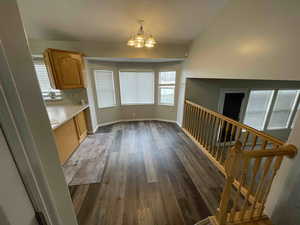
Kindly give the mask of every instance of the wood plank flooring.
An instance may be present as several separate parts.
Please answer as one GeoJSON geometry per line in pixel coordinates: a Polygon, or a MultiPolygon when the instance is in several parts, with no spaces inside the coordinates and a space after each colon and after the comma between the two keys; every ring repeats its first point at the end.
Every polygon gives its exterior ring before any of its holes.
{"type": "MultiPolygon", "coordinates": [[[[100,128],[97,133],[108,134],[114,137],[112,143],[107,146],[107,159],[101,183],[71,186],[70,191],[79,225],[193,225],[212,214],[217,208],[224,181],[223,177],[200,150],[181,130],[176,124],[170,123],[149,121],[141,122],[126,122],[100,128]]],[[[98,135],[98,139],[105,138],[105,135],[98,135]]]]}

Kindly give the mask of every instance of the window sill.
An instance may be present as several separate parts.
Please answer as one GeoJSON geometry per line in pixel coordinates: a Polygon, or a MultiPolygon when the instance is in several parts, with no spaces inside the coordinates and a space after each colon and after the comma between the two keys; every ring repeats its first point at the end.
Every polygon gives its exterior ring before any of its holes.
{"type": "Polygon", "coordinates": [[[138,104],[122,104],[119,106],[141,106],[145,105],[146,106],[155,105],[155,103],[139,103],[141,104],[136,103],[138,104]]]}
{"type": "Polygon", "coordinates": [[[173,104],[158,104],[158,106],[164,106],[171,107],[175,107],[177,105],[173,104]]]}
{"type": "Polygon", "coordinates": [[[103,110],[108,109],[119,107],[118,105],[114,105],[112,106],[102,107],[98,107],[99,110],[103,110]]]}

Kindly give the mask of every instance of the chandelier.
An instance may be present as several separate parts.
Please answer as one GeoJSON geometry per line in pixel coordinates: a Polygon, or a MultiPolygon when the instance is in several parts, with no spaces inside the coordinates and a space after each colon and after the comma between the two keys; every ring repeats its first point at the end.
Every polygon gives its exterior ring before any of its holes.
{"type": "Polygon", "coordinates": [[[148,47],[146,48],[151,48],[155,46],[156,42],[152,35],[146,35],[144,31],[143,24],[144,21],[143,20],[139,20],[140,27],[136,35],[134,35],[128,40],[127,45],[132,47],[139,48],[148,47]]]}

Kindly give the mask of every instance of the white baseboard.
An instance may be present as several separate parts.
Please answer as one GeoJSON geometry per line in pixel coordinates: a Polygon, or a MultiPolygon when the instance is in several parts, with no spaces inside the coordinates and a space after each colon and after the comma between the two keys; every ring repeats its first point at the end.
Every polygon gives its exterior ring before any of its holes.
{"type": "Polygon", "coordinates": [[[156,121],[167,122],[174,123],[178,124],[177,121],[172,120],[168,120],[153,118],[145,118],[141,119],[125,119],[109,122],[104,123],[100,124],[98,124],[97,128],[94,132],[93,130],[94,134],[98,128],[101,127],[114,124],[122,122],[126,122],[143,121],[156,121]]]}

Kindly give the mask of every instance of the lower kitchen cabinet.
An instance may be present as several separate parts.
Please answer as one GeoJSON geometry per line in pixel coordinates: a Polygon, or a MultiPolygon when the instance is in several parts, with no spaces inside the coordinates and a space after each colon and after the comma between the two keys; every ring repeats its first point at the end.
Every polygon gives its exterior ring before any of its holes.
{"type": "Polygon", "coordinates": [[[87,126],[85,116],[85,112],[83,111],[81,112],[77,115],[74,117],[74,119],[77,129],[78,139],[80,143],[84,140],[87,135],[87,126]]]}
{"type": "Polygon", "coordinates": [[[82,111],[72,118],[54,130],[54,134],[56,142],[59,155],[60,163],[64,164],[71,155],[82,141],[84,140],[87,135],[87,126],[85,117],[85,113],[86,112],[82,111]]]}
{"type": "Polygon", "coordinates": [[[71,119],[59,127],[54,130],[54,133],[58,150],[60,161],[62,165],[70,156],[76,148],[78,146],[79,142],[77,133],[77,129],[75,123],[73,119],[71,119]]]}

